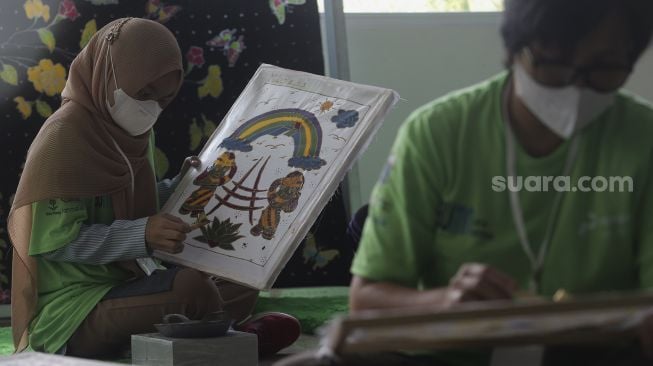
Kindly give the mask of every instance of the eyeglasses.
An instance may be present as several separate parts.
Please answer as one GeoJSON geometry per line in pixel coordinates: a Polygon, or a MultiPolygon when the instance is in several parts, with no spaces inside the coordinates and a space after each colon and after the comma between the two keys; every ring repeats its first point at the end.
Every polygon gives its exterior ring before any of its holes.
{"type": "Polygon", "coordinates": [[[589,87],[599,92],[605,93],[614,91],[623,86],[626,82],[633,69],[633,65],[615,64],[599,64],[577,67],[567,62],[559,60],[548,59],[542,56],[536,56],[529,48],[525,48],[524,53],[528,61],[532,66],[535,80],[546,86],[553,87],[563,87],[571,85],[580,80],[584,81],[589,87]]]}

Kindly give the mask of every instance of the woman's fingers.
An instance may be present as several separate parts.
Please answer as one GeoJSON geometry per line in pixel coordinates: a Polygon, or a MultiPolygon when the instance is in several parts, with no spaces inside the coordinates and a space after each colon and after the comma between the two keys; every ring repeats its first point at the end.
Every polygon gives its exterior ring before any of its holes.
{"type": "Polygon", "coordinates": [[[180,170],[180,176],[184,176],[188,171],[191,167],[196,168],[200,167],[201,165],[201,160],[196,156],[190,156],[186,158],[185,159],[180,170]]]}
{"type": "Polygon", "coordinates": [[[150,248],[171,253],[178,253],[182,251],[184,246],[183,242],[186,238],[186,233],[190,232],[190,226],[177,217],[165,213],[155,215],[148,218],[145,235],[146,243],[150,248]]]}
{"type": "Polygon", "coordinates": [[[460,292],[460,295],[455,295],[462,301],[487,300],[510,299],[517,288],[516,282],[508,276],[487,265],[475,263],[463,264],[457,273],[450,282],[450,287],[460,292]]]}

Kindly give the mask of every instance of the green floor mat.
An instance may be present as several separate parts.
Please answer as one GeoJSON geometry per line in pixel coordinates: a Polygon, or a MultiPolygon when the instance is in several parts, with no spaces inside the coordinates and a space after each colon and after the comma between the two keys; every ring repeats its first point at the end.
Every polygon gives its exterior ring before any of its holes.
{"type": "Polygon", "coordinates": [[[0,327],[0,355],[8,355],[12,354],[14,349],[13,344],[11,331],[11,327],[0,327]]]}
{"type": "Polygon", "coordinates": [[[348,287],[317,287],[315,288],[274,289],[269,292],[262,292],[260,296],[254,312],[260,312],[275,311],[287,313],[296,317],[301,322],[303,333],[314,334],[315,330],[336,315],[348,312],[348,287]]]}
{"type": "MultiPolygon", "coordinates": [[[[258,301],[255,312],[277,311],[290,314],[299,319],[304,333],[313,334],[315,330],[336,315],[348,312],[348,287],[317,287],[315,288],[275,289],[268,292],[262,292],[258,301]]],[[[10,327],[0,327],[0,355],[9,355],[14,351],[10,327]]]]}

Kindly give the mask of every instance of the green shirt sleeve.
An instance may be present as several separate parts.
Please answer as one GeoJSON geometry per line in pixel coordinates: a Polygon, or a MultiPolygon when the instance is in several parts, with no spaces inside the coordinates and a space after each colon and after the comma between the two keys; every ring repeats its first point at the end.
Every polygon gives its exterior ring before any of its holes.
{"type": "Polygon", "coordinates": [[[419,287],[425,266],[429,265],[432,254],[431,250],[435,237],[436,208],[441,200],[437,190],[438,184],[434,170],[435,151],[433,144],[429,121],[423,113],[417,112],[410,117],[400,130],[385,168],[372,194],[368,217],[365,224],[361,241],[351,269],[353,274],[370,280],[391,282],[410,287],[419,287]]]}
{"type": "Polygon", "coordinates": [[[52,199],[32,203],[32,230],[30,242],[29,254],[33,256],[53,251],[63,247],[77,238],[82,225],[88,219],[88,213],[85,205],[82,200],[73,200],[52,199]]]}

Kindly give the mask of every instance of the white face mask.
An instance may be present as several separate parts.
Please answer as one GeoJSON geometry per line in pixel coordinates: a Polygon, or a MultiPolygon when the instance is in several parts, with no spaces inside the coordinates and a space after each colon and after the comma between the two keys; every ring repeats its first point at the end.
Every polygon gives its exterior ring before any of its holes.
{"type": "Polygon", "coordinates": [[[608,108],[610,107],[614,100],[616,92],[608,93],[599,93],[591,89],[574,86],[569,86],[561,88],[554,88],[543,86],[532,78],[520,63],[515,62],[513,66],[513,77],[516,94],[533,114],[554,133],[563,138],[567,139],[594,120],[608,108]]]}
{"type": "MultiPolygon", "coordinates": [[[[107,107],[111,116],[115,122],[132,136],[138,136],[148,131],[156,122],[162,110],[158,102],[152,100],[140,101],[131,97],[118,87],[115,70],[111,55],[110,46],[108,51],[116,87],[114,91],[114,104],[112,107],[107,99],[106,101],[107,107]]],[[[108,79],[106,83],[108,91],[108,79]]]]}

